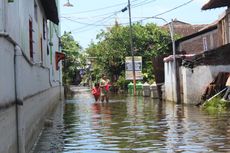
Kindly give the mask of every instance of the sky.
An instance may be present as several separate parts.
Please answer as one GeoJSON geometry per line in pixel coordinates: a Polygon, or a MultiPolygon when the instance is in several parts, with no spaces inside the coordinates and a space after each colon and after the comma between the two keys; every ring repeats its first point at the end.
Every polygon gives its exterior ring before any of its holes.
{"type": "MultiPolygon", "coordinates": [[[[128,5],[128,0],[68,0],[74,7],[67,7],[63,5],[68,1],[66,0],[60,0],[60,10],[61,32],[63,35],[64,31],[71,32],[75,39],[83,48],[87,48],[92,41],[97,43],[96,35],[107,28],[113,26],[116,20],[120,24],[125,25],[129,25],[129,16],[128,11],[122,12],[120,11],[128,5]]],[[[156,23],[157,25],[161,25],[165,24],[165,21],[157,19],[152,18],[145,20],[147,17],[151,17],[155,16],[163,18],[168,22],[174,19],[192,24],[209,24],[217,20],[219,16],[223,13],[226,8],[221,8],[202,11],[201,8],[209,0],[130,0],[131,4],[131,18],[132,22],[136,22],[140,21],[144,24],[149,23],[156,23]]]]}

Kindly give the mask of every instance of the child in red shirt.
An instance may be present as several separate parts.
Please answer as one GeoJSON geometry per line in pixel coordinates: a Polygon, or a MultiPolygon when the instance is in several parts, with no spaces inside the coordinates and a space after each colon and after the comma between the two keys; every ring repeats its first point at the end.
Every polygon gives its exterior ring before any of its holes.
{"type": "Polygon", "coordinates": [[[101,91],[99,84],[100,83],[95,83],[94,87],[92,89],[92,93],[94,96],[96,102],[99,100],[101,91]]]}

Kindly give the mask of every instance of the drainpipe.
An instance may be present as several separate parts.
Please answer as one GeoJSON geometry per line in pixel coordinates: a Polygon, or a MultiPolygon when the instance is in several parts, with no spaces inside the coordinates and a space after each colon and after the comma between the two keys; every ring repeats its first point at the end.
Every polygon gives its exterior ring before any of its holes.
{"type": "Polygon", "coordinates": [[[20,133],[19,128],[19,121],[18,108],[17,99],[18,95],[17,90],[17,79],[16,75],[17,77],[16,66],[16,47],[14,50],[14,87],[15,91],[14,89],[15,95],[15,102],[16,114],[15,112],[16,116],[16,129],[17,145],[17,152],[20,152],[19,137],[19,131],[20,133]]]}
{"type": "Polygon", "coordinates": [[[15,106],[16,124],[16,130],[17,148],[17,152],[20,153],[25,153],[24,143],[22,143],[22,139],[23,140],[20,132],[20,128],[19,109],[19,105],[23,105],[23,103],[22,98],[19,98],[18,88],[17,73],[17,56],[22,56],[23,53],[22,53],[20,49],[17,45],[17,44],[8,34],[4,32],[0,32],[0,37],[3,37],[8,40],[8,41],[14,45],[14,55],[13,59],[14,65],[14,86],[15,102],[15,106]]]}
{"type": "Polygon", "coordinates": [[[20,50],[19,46],[15,45],[14,50],[14,81],[15,97],[15,102],[16,114],[15,112],[16,116],[16,126],[17,132],[16,130],[17,138],[17,152],[20,153],[25,153],[25,149],[23,141],[22,143],[23,138],[22,140],[22,134],[20,130],[20,126],[18,125],[20,125],[19,110],[19,106],[22,106],[23,105],[23,101],[22,100],[19,96],[18,91],[18,83],[17,79],[18,81],[17,66],[17,56],[22,56],[22,54],[20,50]]]}
{"type": "Polygon", "coordinates": [[[0,16],[0,18],[2,22],[0,26],[0,37],[4,37],[5,38],[11,43],[14,45],[14,55],[13,59],[14,69],[14,85],[15,103],[15,109],[16,127],[16,131],[17,153],[25,153],[25,149],[24,145],[20,145],[23,144],[21,141],[22,140],[20,136],[21,135],[19,125],[20,125],[19,112],[19,105],[23,105],[23,101],[19,98],[18,93],[17,70],[16,66],[17,66],[16,56],[20,55],[21,54],[22,56],[22,52],[21,52],[19,47],[18,47],[16,42],[10,37],[8,33],[6,33],[6,29],[7,15],[7,8],[6,6],[7,4],[5,0],[4,0],[0,2],[2,3],[1,4],[0,8],[2,9],[2,16],[0,16]]]}
{"type": "Polygon", "coordinates": [[[52,82],[53,80],[53,64],[52,66],[53,62],[52,59],[53,61],[53,56],[52,58],[53,54],[53,41],[52,43],[53,34],[52,29],[53,31],[52,26],[52,25],[50,21],[49,22],[49,30],[50,34],[49,39],[49,45],[50,59],[50,64],[49,62],[50,66],[49,64],[50,70],[50,84],[52,88],[53,84],[52,82]]]}

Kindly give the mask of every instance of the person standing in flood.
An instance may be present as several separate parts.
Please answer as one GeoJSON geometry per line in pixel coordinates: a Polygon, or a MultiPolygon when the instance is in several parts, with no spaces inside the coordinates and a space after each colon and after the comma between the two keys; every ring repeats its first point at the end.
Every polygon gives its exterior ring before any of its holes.
{"type": "Polygon", "coordinates": [[[105,98],[106,102],[109,102],[109,85],[110,81],[111,80],[107,79],[106,75],[103,74],[101,79],[100,80],[101,94],[101,102],[105,102],[104,101],[105,98]]]}
{"type": "Polygon", "coordinates": [[[94,87],[92,89],[92,93],[95,99],[95,102],[99,102],[98,101],[100,97],[101,91],[99,84],[100,83],[95,83],[94,87]]]}

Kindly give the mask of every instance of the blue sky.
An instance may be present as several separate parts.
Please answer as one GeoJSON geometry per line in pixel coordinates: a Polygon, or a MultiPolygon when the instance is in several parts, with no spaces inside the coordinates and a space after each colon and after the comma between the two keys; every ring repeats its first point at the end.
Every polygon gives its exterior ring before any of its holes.
{"type": "MultiPolygon", "coordinates": [[[[91,41],[96,42],[96,36],[101,30],[114,25],[115,20],[122,24],[127,25],[129,21],[128,18],[128,11],[122,13],[120,10],[127,6],[128,0],[69,0],[73,7],[66,7],[62,6],[68,1],[66,0],[60,0],[60,6],[61,14],[60,12],[61,22],[61,32],[67,31],[71,31],[76,41],[78,41],[83,48],[86,48],[91,41]]],[[[169,21],[176,18],[178,20],[192,24],[208,24],[213,22],[218,19],[219,15],[221,15],[226,8],[215,9],[204,11],[201,10],[201,8],[208,0],[194,0],[187,4],[174,10],[159,16],[169,21]]],[[[189,2],[191,0],[130,0],[131,4],[132,22],[139,21],[146,17],[149,17],[157,15],[172,9],[182,4],[189,2]]],[[[143,20],[143,24],[151,22],[161,25],[165,24],[163,21],[154,19],[143,20]]]]}

